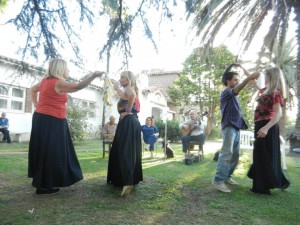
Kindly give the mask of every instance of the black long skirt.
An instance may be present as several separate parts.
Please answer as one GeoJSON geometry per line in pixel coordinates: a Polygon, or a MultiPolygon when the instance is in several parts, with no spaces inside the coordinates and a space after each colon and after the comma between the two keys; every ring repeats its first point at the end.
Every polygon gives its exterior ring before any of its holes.
{"type": "Polygon", "coordinates": [[[277,188],[283,188],[289,185],[290,183],[286,178],[283,173],[281,166],[280,144],[279,133],[279,125],[277,124],[270,128],[265,138],[256,138],[258,130],[267,124],[270,121],[260,121],[255,123],[255,139],[253,153],[253,163],[250,168],[248,172],[248,177],[253,179],[252,191],[257,193],[270,194],[270,189],[277,188]]]}
{"type": "Polygon", "coordinates": [[[28,177],[32,178],[32,185],[37,188],[41,188],[50,189],[56,187],[67,187],[83,179],[81,168],[76,155],[66,119],[61,119],[47,115],[35,112],[33,115],[31,136],[30,137],[28,164],[28,177]]]}
{"type": "Polygon", "coordinates": [[[141,135],[141,126],[137,116],[134,113],[133,115],[129,115],[120,120],[117,126],[116,134],[115,135],[109,157],[107,179],[107,183],[112,184],[115,186],[120,187],[128,185],[135,185],[142,181],[143,181],[142,166],[142,158],[141,135]]]}

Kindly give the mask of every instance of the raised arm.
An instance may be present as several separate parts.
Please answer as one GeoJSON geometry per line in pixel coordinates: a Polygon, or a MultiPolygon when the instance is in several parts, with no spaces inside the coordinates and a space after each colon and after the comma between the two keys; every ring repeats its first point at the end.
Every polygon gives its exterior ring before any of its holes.
{"type": "Polygon", "coordinates": [[[245,76],[248,76],[246,77],[250,76],[250,74],[248,70],[244,68],[241,64],[235,64],[238,66],[243,70],[245,76]]]}
{"type": "Polygon", "coordinates": [[[225,70],[224,73],[230,72],[232,68],[233,67],[238,65],[240,64],[232,63],[234,64],[230,64],[225,70]]]}
{"type": "Polygon", "coordinates": [[[58,94],[76,92],[84,88],[90,84],[95,78],[100,77],[104,74],[104,72],[96,71],[95,71],[92,75],[84,79],[78,83],[71,83],[64,80],[60,80],[56,82],[55,89],[58,94]]]}
{"type": "Polygon", "coordinates": [[[113,85],[114,83],[114,88],[119,97],[124,100],[128,100],[128,96],[124,93],[126,92],[122,90],[119,88],[119,82],[115,81],[112,82],[114,82],[113,85]]]}
{"type": "Polygon", "coordinates": [[[241,90],[247,85],[247,83],[258,78],[260,74],[257,72],[255,72],[251,74],[234,88],[234,90],[233,90],[236,95],[238,95],[241,90]]]}

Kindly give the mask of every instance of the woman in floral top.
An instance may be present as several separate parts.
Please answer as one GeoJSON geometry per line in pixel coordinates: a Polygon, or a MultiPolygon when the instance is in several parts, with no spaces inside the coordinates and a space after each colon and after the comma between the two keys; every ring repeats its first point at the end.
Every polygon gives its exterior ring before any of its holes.
{"type": "Polygon", "coordinates": [[[289,187],[290,183],[283,174],[281,166],[280,151],[280,140],[279,125],[278,123],[282,115],[282,108],[284,104],[283,100],[286,96],[285,84],[283,75],[280,69],[276,67],[272,67],[265,71],[265,82],[266,88],[259,90],[260,93],[257,99],[257,105],[254,116],[255,128],[255,140],[253,154],[253,162],[248,173],[248,177],[252,179],[253,183],[252,187],[249,191],[256,193],[266,194],[271,195],[270,189],[279,188],[283,190],[289,187]]]}

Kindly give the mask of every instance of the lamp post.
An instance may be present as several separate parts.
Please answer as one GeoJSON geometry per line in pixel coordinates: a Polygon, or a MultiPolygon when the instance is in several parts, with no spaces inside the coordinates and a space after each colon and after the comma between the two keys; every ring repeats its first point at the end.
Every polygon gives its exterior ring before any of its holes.
{"type": "Polygon", "coordinates": [[[166,161],[166,152],[167,140],[168,142],[167,137],[167,125],[168,117],[167,112],[164,113],[165,121],[165,129],[164,144],[164,161],[166,161]]]}

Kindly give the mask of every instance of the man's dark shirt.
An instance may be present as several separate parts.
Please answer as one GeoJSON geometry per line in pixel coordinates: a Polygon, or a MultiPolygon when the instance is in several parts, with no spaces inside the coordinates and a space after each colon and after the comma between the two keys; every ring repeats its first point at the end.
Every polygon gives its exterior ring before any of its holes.
{"type": "Polygon", "coordinates": [[[246,129],[248,128],[245,122],[242,117],[242,114],[239,102],[237,95],[235,95],[233,91],[234,89],[227,88],[221,93],[220,100],[220,105],[222,117],[222,129],[223,129],[229,126],[235,127],[237,129],[246,129]]]}

